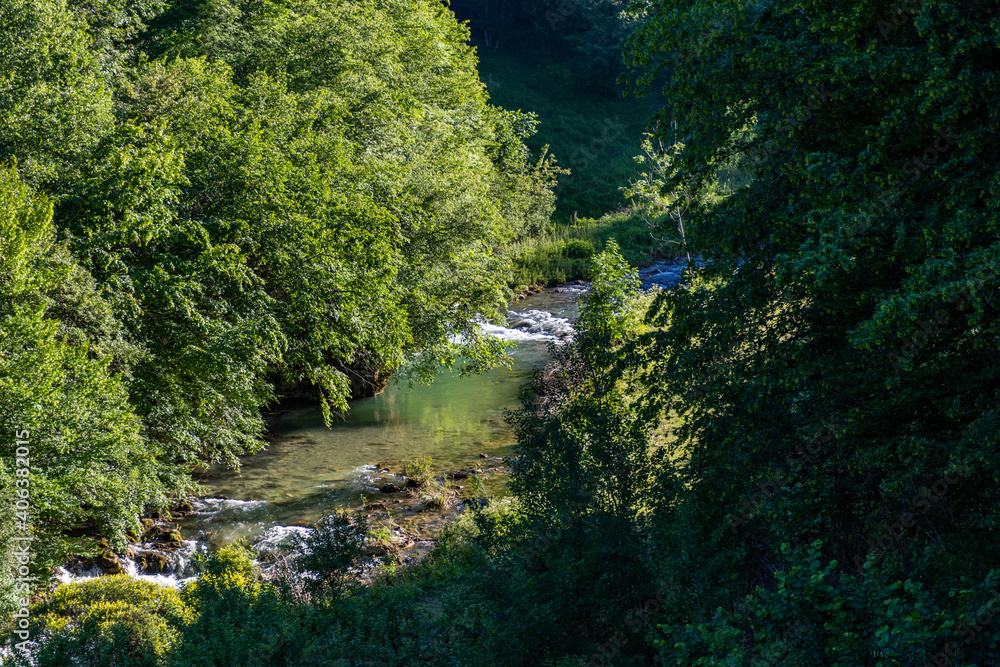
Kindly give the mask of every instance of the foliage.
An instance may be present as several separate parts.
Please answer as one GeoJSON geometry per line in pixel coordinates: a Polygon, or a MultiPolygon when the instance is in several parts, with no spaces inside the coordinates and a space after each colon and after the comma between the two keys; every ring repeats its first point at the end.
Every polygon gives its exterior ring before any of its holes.
{"type": "Polygon", "coordinates": [[[590,639],[564,628],[591,627],[593,635],[613,637],[618,622],[649,593],[652,576],[643,548],[644,513],[657,500],[653,471],[665,463],[662,449],[652,446],[651,424],[631,408],[632,396],[609,370],[617,352],[640,332],[636,271],[626,263],[613,239],[593,262],[593,280],[578,321],[576,343],[556,352],[556,362],[525,389],[523,410],[509,416],[517,432],[519,459],[514,463],[510,486],[517,495],[524,518],[515,536],[496,535],[497,528],[480,522],[492,551],[497,541],[519,541],[524,547],[508,546],[504,575],[528,589],[519,593],[528,598],[520,613],[526,617],[535,646],[547,656],[586,655],[593,649],[590,639]]]}
{"type": "Polygon", "coordinates": [[[1000,633],[992,624],[1000,600],[995,592],[996,572],[990,572],[982,583],[963,582],[962,587],[949,590],[943,602],[921,582],[896,580],[895,564],[874,563],[856,575],[845,573],[833,562],[824,563],[821,552],[822,540],[798,550],[782,545],[787,569],[776,574],[776,587],[753,596],[742,610],[730,615],[720,610],[710,622],[687,627],[660,625],[654,642],[663,664],[780,664],[784,665],[847,664],[869,664],[874,653],[884,665],[940,664],[990,664],[997,660],[996,642],[1000,633]],[[752,637],[752,642],[741,642],[741,637],[752,637]]]}
{"type": "MultiPolygon", "coordinates": [[[[35,536],[36,567],[55,563],[70,548],[62,533],[87,523],[98,528],[117,546],[123,546],[126,532],[137,529],[138,516],[146,505],[164,502],[163,489],[157,480],[155,454],[142,440],[139,421],[128,402],[121,377],[113,368],[129,350],[120,341],[121,329],[91,278],[53,238],[52,203],[25,187],[11,169],[0,170],[0,236],[3,240],[0,271],[0,428],[7,435],[3,451],[4,495],[12,494],[16,440],[28,442],[28,486],[19,485],[28,497],[29,510],[17,520],[22,534],[31,529],[35,536]]],[[[12,503],[4,509],[13,517],[12,503]]]]}
{"type": "Polygon", "coordinates": [[[314,530],[304,537],[295,536],[293,551],[299,553],[294,562],[295,569],[309,578],[308,587],[316,593],[338,592],[351,581],[351,570],[358,567],[365,554],[369,531],[368,519],[363,515],[352,516],[344,512],[325,515],[316,525],[314,530]]]}
{"type": "Polygon", "coordinates": [[[3,102],[0,106],[0,160],[7,164],[12,156],[17,158],[19,171],[33,184],[55,184],[75,178],[102,136],[108,132],[113,122],[111,90],[101,75],[99,61],[91,50],[86,22],[60,2],[48,0],[13,0],[0,6],[0,49],[6,56],[0,64],[0,86],[3,102]]]}
{"type": "Polygon", "coordinates": [[[646,99],[624,98],[593,86],[592,72],[575,56],[558,47],[562,31],[553,31],[546,23],[529,34],[510,41],[499,50],[478,49],[480,77],[488,88],[491,101],[506,108],[530,109],[538,118],[537,134],[525,138],[525,142],[536,153],[546,148],[557,158],[559,166],[572,172],[561,176],[556,187],[555,218],[566,223],[576,216],[596,218],[616,212],[627,204],[618,187],[635,176],[636,168],[633,157],[641,148],[641,138],[651,117],[662,105],[662,98],[652,94],[646,99]]]}
{"type": "Polygon", "coordinates": [[[659,230],[661,243],[677,245],[677,250],[686,256],[690,265],[692,261],[687,245],[684,223],[688,211],[694,206],[711,206],[746,183],[747,179],[733,163],[721,165],[714,178],[694,195],[683,182],[678,185],[677,157],[684,149],[683,143],[676,140],[676,123],[674,123],[674,143],[668,145],[661,139],[654,142],[652,135],[646,134],[642,146],[644,154],[634,157],[637,164],[643,169],[638,178],[630,181],[630,185],[621,189],[647,217],[648,224],[659,230]],[[672,240],[673,230],[669,228],[675,226],[678,240],[672,240]]]}
{"type": "Polygon", "coordinates": [[[421,487],[418,494],[423,504],[423,508],[427,509],[442,510],[446,509],[454,502],[454,492],[448,487],[446,482],[440,482],[432,479],[421,487]]]}
{"type": "Polygon", "coordinates": [[[532,115],[492,107],[479,81],[466,30],[442,4],[428,0],[358,3],[272,0],[162,3],[157,0],[20,0],[0,6],[0,159],[38,196],[34,205],[23,195],[4,195],[4,214],[31,228],[4,234],[0,311],[5,385],[0,422],[10,435],[18,426],[38,434],[37,525],[46,564],[72,548],[56,536],[67,530],[101,532],[118,547],[144,507],[192,489],[191,469],[217,463],[239,466],[239,456],[264,447],[261,408],[285,395],[318,397],[328,420],[350,400],[377,392],[404,363],[422,354],[450,363],[461,357],[476,371],[502,361],[503,345],[479,332],[478,319],[503,317],[509,297],[510,243],[545,228],[554,205],[553,187],[562,172],[544,150],[533,154],[524,144],[537,125],[532,115]]]}
{"type": "MultiPolygon", "coordinates": [[[[588,368],[598,371],[610,365],[614,358],[613,351],[621,345],[625,338],[636,331],[639,325],[636,305],[640,285],[637,270],[625,261],[615,240],[610,238],[605,250],[592,261],[592,280],[589,291],[583,296],[583,306],[577,323],[578,341],[576,348],[588,368]]],[[[608,388],[600,392],[607,394],[608,388]]]]}
{"type": "MultiPolygon", "coordinates": [[[[162,660],[177,646],[181,628],[193,620],[194,612],[176,590],[123,575],[114,575],[61,586],[47,599],[32,606],[30,635],[41,644],[33,665],[48,667],[82,664],[94,667],[152,667],[163,664],[162,660]]],[[[26,657],[18,651],[12,664],[21,665],[26,657]]]]}
{"type": "MultiPolygon", "coordinates": [[[[671,104],[659,114],[655,139],[670,145],[674,118],[683,149],[673,153],[662,191],[691,193],[684,225],[690,252],[712,258],[693,287],[664,294],[648,316],[652,330],[626,353],[642,411],[679,413],[678,446],[688,457],[684,466],[667,475],[677,493],[660,501],[651,519],[665,578],[680,590],[678,603],[665,606],[661,618],[674,642],[689,633],[709,633],[724,646],[750,645],[757,639],[749,625],[712,630],[719,614],[736,616],[751,594],[772,622],[783,614],[811,617],[799,604],[841,608],[847,616],[826,615],[824,627],[837,639],[807,631],[795,660],[821,665],[820,651],[893,665],[926,661],[948,636],[947,626],[925,626],[915,620],[939,613],[946,618],[950,592],[986,579],[997,564],[995,485],[997,339],[995,198],[988,193],[994,180],[997,81],[987,51],[998,9],[993,4],[929,1],[901,8],[885,3],[684,3],[656,0],[637,4],[648,18],[631,41],[629,54],[639,86],[660,88],[671,104]],[[798,553],[820,538],[823,542],[811,582],[843,587],[842,598],[816,598],[812,589],[787,588],[808,576],[788,563],[779,546],[788,543],[798,553]],[[724,199],[710,197],[721,165],[736,165],[745,178],[724,199]],[[849,577],[870,558],[883,563],[860,583],[849,577]],[[879,611],[873,597],[894,610],[879,611]]],[[[771,632],[764,641],[779,653],[789,643],[771,632]]],[[[677,654],[680,664],[697,664],[693,655],[677,654]]]]}
{"type": "MultiPolygon", "coordinates": [[[[302,566],[318,585],[310,604],[263,580],[243,551],[223,550],[181,598],[196,615],[177,627],[126,617],[100,600],[50,646],[99,641],[110,651],[179,665],[440,664],[841,664],[992,664],[996,656],[998,359],[997,113],[996,3],[929,0],[919,4],[641,0],[623,21],[619,2],[580,3],[562,24],[599,52],[615,21],[636,23],[628,57],[636,87],[663,89],[667,104],[656,117],[635,195],[646,203],[632,212],[661,224],[659,240],[624,215],[548,228],[555,163],[524,148],[537,119],[488,106],[463,29],[434,2],[190,2],[151,18],[138,10],[133,45],[150,57],[91,49],[103,27],[60,4],[21,0],[0,12],[5,52],[0,149],[26,182],[52,198],[64,242],[53,243],[49,205],[9,174],[3,182],[2,362],[20,383],[0,385],[0,416],[6,427],[52,428],[37,520],[51,534],[91,519],[122,527],[138,503],[186,480],[162,463],[228,460],[258,444],[259,408],[288,385],[313,384],[337,408],[352,394],[351,379],[394,369],[415,351],[451,358],[450,336],[463,333],[483,362],[497,351],[475,334],[475,316],[502,313],[512,244],[523,277],[578,271],[593,252],[593,281],[576,337],[525,390],[523,409],[510,416],[519,441],[510,484],[516,496],[465,514],[423,564],[366,588],[342,586],[372,537],[366,525],[332,515],[304,542],[302,566]],[[639,296],[629,253],[651,256],[674,229],[706,266],[671,291],[639,296]],[[97,441],[101,457],[78,452],[77,433],[97,441]],[[108,61],[130,68],[128,77],[105,74],[108,61]],[[123,484],[149,484],[121,500],[123,484]]],[[[572,82],[572,68],[553,60],[540,68],[572,82]]]]}
{"type": "MultiPolygon", "coordinates": [[[[20,600],[16,586],[15,569],[17,565],[16,543],[13,538],[19,534],[15,517],[9,512],[7,517],[0,518],[0,618],[11,618],[18,608],[20,600]]],[[[5,507],[13,507],[16,501],[16,497],[14,493],[16,479],[12,470],[8,470],[7,460],[4,456],[0,461],[0,503],[5,507]]]]}
{"type": "Polygon", "coordinates": [[[488,51],[496,51],[523,48],[524,41],[543,38],[556,44],[556,48],[564,52],[567,62],[585,72],[586,88],[607,93],[618,93],[617,80],[623,69],[622,47],[625,41],[641,22],[641,17],[626,11],[629,4],[626,0],[577,0],[570,2],[559,0],[511,0],[497,3],[486,0],[456,0],[451,4],[460,18],[470,20],[473,38],[488,51]]]}
{"type": "Polygon", "coordinates": [[[593,244],[588,241],[581,239],[572,239],[563,246],[563,252],[566,257],[577,259],[589,258],[595,254],[595,250],[593,244]]]}
{"type": "Polygon", "coordinates": [[[247,550],[235,544],[208,556],[203,574],[195,581],[185,586],[182,592],[184,601],[197,611],[197,618],[183,627],[180,650],[174,652],[164,664],[209,667],[281,664],[284,655],[294,648],[289,646],[293,620],[282,612],[279,596],[273,586],[263,581],[247,550]]]}

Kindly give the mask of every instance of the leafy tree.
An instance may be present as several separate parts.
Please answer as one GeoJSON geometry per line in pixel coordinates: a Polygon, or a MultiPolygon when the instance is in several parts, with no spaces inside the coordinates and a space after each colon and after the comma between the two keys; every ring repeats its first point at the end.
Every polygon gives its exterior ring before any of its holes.
{"type": "MultiPolygon", "coordinates": [[[[543,228],[553,207],[552,187],[560,171],[550,157],[532,158],[522,143],[534,130],[533,117],[490,107],[464,29],[441,3],[419,0],[394,3],[192,1],[169,8],[156,0],[19,0],[0,9],[0,41],[7,56],[0,65],[0,157],[15,164],[21,178],[52,201],[57,244],[47,230],[28,263],[47,277],[34,287],[17,288],[38,303],[25,337],[62,345],[50,364],[81,369],[73,378],[101,384],[108,409],[88,412],[84,398],[73,408],[81,421],[99,428],[98,412],[115,425],[80,451],[100,450],[113,440],[107,460],[131,456],[141,446],[145,458],[120,464],[123,477],[147,471],[127,502],[85,500],[84,509],[65,507],[45,520],[56,533],[91,518],[118,544],[125,516],[162,501],[162,491],[187,492],[192,465],[239,464],[239,456],[263,447],[261,409],[279,396],[304,392],[320,398],[328,419],[355,398],[377,392],[410,359],[453,362],[462,354],[476,370],[501,361],[503,345],[479,333],[478,319],[503,317],[509,297],[510,241],[543,228]]],[[[41,391],[58,373],[20,391],[41,391]]],[[[66,447],[82,434],[66,428],[66,447]]],[[[3,344],[28,350],[11,335],[3,344]]],[[[107,480],[110,499],[121,491],[107,480]]]]}
{"type": "Polygon", "coordinates": [[[293,566],[299,572],[307,575],[306,584],[312,593],[321,595],[341,592],[352,580],[351,568],[358,568],[367,552],[366,543],[370,527],[365,515],[354,517],[342,512],[327,515],[316,524],[315,530],[304,537],[295,536],[292,550],[297,553],[293,566]]]}
{"type": "Polygon", "coordinates": [[[0,65],[0,157],[6,163],[16,157],[19,170],[31,184],[57,187],[72,179],[113,123],[111,90],[101,74],[99,61],[90,50],[92,42],[87,33],[87,24],[63,3],[49,0],[13,0],[0,6],[0,49],[5,55],[0,65]]]}
{"type": "Polygon", "coordinates": [[[32,194],[11,169],[0,170],[0,236],[3,240],[0,270],[0,427],[6,435],[3,450],[5,497],[12,482],[17,438],[29,441],[29,514],[20,531],[32,530],[36,535],[37,567],[53,564],[71,547],[62,533],[85,525],[96,527],[118,547],[123,547],[125,533],[138,527],[138,516],[146,505],[164,502],[156,471],[156,453],[142,437],[140,423],[128,402],[121,377],[111,367],[122,349],[119,326],[100,296],[92,279],[69,258],[65,249],[53,244],[52,204],[43,197],[32,194]]]}
{"type": "MultiPolygon", "coordinates": [[[[643,87],[668,74],[663,90],[671,106],[660,115],[659,138],[666,139],[674,117],[684,142],[665,189],[688,188],[694,196],[684,224],[691,251],[712,259],[694,287],[664,295],[649,316],[654,329],[635,346],[647,411],[676,410],[685,418],[678,446],[690,459],[680,472],[680,496],[661,505],[659,535],[672,536],[680,505],[689,518],[686,546],[671,549],[671,578],[702,604],[669,611],[679,624],[709,623],[717,608],[738,609],[745,595],[774,583],[772,572],[787,568],[778,546],[786,542],[797,548],[824,537],[823,557],[848,573],[872,553],[887,560],[883,584],[920,580],[939,605],[963,577],[982,582],[996,563],[995,469],[997,372],[996,292],[998,249],[993,195],[997,86],[988,28],[998,15],[994,4],[930,1],[902,8],[885,3],[684,3],[656,0],[639,4],[649,19],[630,42],[630,60],[643,87]],[[737,160],[747,182],[721,201],[708,197],[720,165],[737,160]]],[[[859,639],[866,650],[883,650],[867,635],[859,639]]],[[[944,635],[928,629],[928,643],[944,635]]]]}

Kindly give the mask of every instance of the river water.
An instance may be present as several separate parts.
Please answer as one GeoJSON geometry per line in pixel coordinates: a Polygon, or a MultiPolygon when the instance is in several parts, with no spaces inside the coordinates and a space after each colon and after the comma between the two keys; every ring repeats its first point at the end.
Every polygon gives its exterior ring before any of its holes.
{"type": "MultiPolygon", "coordinates": [[[[239,538],[264,547],[313,522],[332,511],[381,497],[376,485],[385,481],[383,470],[399,471],[405,461],[431,457],[435,471],[475,468],[483,453],[493,457],[509,455],[514,441],[512,430],[504,421],[504,410],[519,407],[518,390],[550,357],[549,345],[570,336],[583,286],[569,287],[534,294],[512,304],[506,326],[484,325],[485,331],[514,343],[510,351],[511,366],[464,378],[443,370],[430,385],[391,384],[381,395],[355,403],[343,419],[327,429],[317,406],[289,411],[274,418],[271,425],[271,443],[265,451],[243,459],[240,471],[213,469],[199,479],[211,496],[194,502],[195,512],[179,522],[184,535],[216,549],[239,538]]],[[[502,481],[495,480],[491,492],[502,493],[502,481]]]]}
{"type": "MultiPolygon", "coordinates": [[[[166,551],[157,543],[134,544],[135,558],[120,558],[127,573],[174,586],[197,573],[191,559],[195,551],[218,548],[242,539],[263,555],[287,545],[289,536],[304,533],[323,516],[337,510],[360,507],[366,502],[383,502],[397,525],[423,533],[440,527],[447,515],[433,511],[416,512],[392,504],[394,496],[381,493],[378,487],[387,482],[403,483],[392,474],[400,471],[404,462],[431,457],[434,472],[485,469],[487,490],[492,496],[505,494],[503,457],[513,453],[514,435],[504,420],[504,410],[518,408],[520,387],[551,358],[551,345],[570,339],[584,285],[546,290],[511,304],[506,326],[483,324],[483,330],[512,343],[509,366],[466,378],[443,370],[430,385],[409,386],[404,383],[390,385],[381,395],[352,404],[348,415],[327,429],[318,406],[285,411],[272,418],[269,445],[265,451],[243,458],[240,471],[215,467],[198,478],[207,494],[191,501],[195,511],[177,522],[186,539],[182,548],[166,551]],[[168,570],[160,574],[141,574],[138,563],[145,553],[168,558],[168,570]]],[[[661,263],[641,271],[644,287],[677,285],[682,271],[675,264],[661,263]]],[[[89,570],[58,571],[56,579],[65,582],[101,574],[93,565],[89,570]]]]}

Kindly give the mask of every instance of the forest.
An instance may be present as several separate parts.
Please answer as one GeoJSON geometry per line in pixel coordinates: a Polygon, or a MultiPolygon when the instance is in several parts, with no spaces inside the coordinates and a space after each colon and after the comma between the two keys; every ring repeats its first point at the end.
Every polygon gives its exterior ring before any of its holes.
{"type": "MultiPolygon", "coordinates": [[[[0,621],[0,663],[6,666],[510,665],[957,666],[1000,664],[1000,62],[1000,5],[988,0],[185,0],[5,0],[0,3],[0,621]],[[519,297],[586,278],[571,338],[555,341],[505,417],[513,438],[506,480],[448,517],[428,554],[412,564],[370,558],[392,549],[373,516],[332,507],[296,539],[283,568],[265,568],[260,554],[240,540],[197,556],[199,574],[178,587],[117,573],[57,585],[52,574],[75,558],[117,559],[177,503],[204,496],[204,472],[239,466],[274,447],[269,414],[294,401],[313,404],[330,430],[388,387],[434,383],[445,373],[477,375],[510,365],[511,344],[491,335],[519,297]],[[682,269],[676,283],[650,287],[647,266],[682,269]]],[[[433,486],[432,473],[410,462],[412,487],[433,486]]]]}

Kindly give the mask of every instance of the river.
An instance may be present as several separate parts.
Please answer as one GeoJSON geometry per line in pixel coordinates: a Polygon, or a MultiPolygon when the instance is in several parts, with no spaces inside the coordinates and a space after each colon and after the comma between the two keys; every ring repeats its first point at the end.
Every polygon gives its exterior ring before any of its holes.
{"type": "MultiPolygon", "coordinates": [[[[518,408],[520,387],[551,358],[550,344],[570,339],[584,285],[545,290],[511,304],[506,326],[483,325],[484,331],[511,342],[510,365],[467,378],[443,369],[431,384],[410,386],[404,382],[390,385],[381,395],[351,404],[350,411],[330,428],[325,426],[318,406],[283,411],[271,419],[269,445],[264,451],[243,458],[239,471],[217,467],[198,477],[207,494],[190,500],[194,510],[177,523],[186,539],[182,548],[164,549],[158,542],[132,545],[136,557],[120,558],[125,572],[172,586],[194,575],[191,555],[242,540],[263,554],[281,548],[292,534],[301,534],[324,515],[341,509],[358,508],[373,501],[383,503],[394,524],[426,534],[440,528],[449,514],[433,511],[417,511],[403,503],[394,506],[396,496],[382,493],[378,486],[403,480],[395,476],[404,462],[431,457],[435,472],[482,469],[489,495],[503,495],[506,491],[503,458],[513,453],[514,435],[504,419],[504,410],[518,408]],[[167,559],[168,570],[160,574],[140,574],[138,563],[145,554],[167,559]]],[[[676,264],[661,263],[640,271],[644,287],[677,285],[682,271],[676,264]]],[[[96,566],[84,571],[56,573],[61,582],[100,575],[96,566]]]]}
{"type": "MultiPolygon", "coordinates": [[[[510,366],[467,377],[443,369],[430,385],[391,384],[381,395],[351,404],[350,411],[329,429],[325,426],[318,406],[285,411],[272,419],[268,449],[243,459],[240,471],[215,467],[198,479],[208,492],[204,498],[192,500],[196,511],[180,521],[180,529],[189,540],[185,554],[197,547],[219,548],[240,538],[261,548],[278,542],[336,509],[361,506],[362,502],[385,497],[376,486],[394,478],[382,470],[398,472],[405,461],[431,457],[435,471],[475,468],[485,454],[494,462],[512,453],[513,433],[504,420],[504,410],[519,407],[519,389],[550,357],[549,345],[570,336],[583,286],[570,286],[531,295],[511,305],[507,326],[483,325],[487,332],[512,342],[510,366]]],[[[491,494],[504,493],[503,475],[486,478],[491,494]]],[[[186,576],[185,559],[181,553],[174,576],[186,576]]]]}

